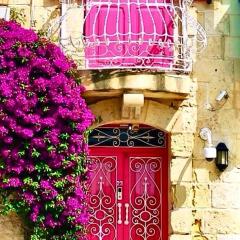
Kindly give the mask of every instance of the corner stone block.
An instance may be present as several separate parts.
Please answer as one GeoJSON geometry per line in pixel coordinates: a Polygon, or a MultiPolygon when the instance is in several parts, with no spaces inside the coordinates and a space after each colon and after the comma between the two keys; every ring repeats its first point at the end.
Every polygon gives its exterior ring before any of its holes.
{"type": "Polygon", "coordinates": [[[190,158],[173,158],[171,162],[171,170],[170,168],[171,176],[171,182],[191,182],[192,180],[192,159],[190,158]]]}
{"type": "Polygon", "coordinates": [[[240,210],[238,209],[221,209],[217,210],[210,209],[206,210],[198,210],[195,215],[196,218],[202,220],[202,225],[201,229],[204,234],[213,234],[211,235],[218,234],[235,234],[239,235],[240,233],[240,220],[239,222],[240,210]]]}
{"type": "Polygon", "coordinates": [[[194,134],[190,133],[180,133],[174,134],[174,132],[171,136],[171,145],[172,155],[178,157],[176,156],[183,157],[189,157],[192,155],[192,151],[194,143],[194,134]]]}
{"type": "Polygon", "coordinates": [[[192,206],[192,184],[176,184],[178,185],[173,185],[173,199],[174,203],[173,203],[175,208],[190,207],[192,206]]]}
{"type": "Polygon", "coordinates": [[[181,234],[190,234],[191,230],[192,222],[192,213],[191,209],[183,208],[181,209],[173,210],[171,213],[171,226],[174,233],[181,234]]]}
{"type": "Polygon", "coordinates": [[[209,186],[210,185],[204,184],[199,184],[201,185],[197,185],[193,186],[193,205],[197,208],[207,208],[211,207],[211,192],[209,186]]]}
{"type": "Polygon", "coordinates": [[[209,183],[210,180],[209,175],[209,170],[205,168],[197,168],[193,170],[193,178],[195,182],[202,183],[209,183]]]}

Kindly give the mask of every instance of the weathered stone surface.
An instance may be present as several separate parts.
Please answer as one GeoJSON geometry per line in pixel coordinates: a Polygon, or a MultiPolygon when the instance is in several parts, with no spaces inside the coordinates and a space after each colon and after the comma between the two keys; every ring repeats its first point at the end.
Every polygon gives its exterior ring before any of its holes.
{"type": "Polygon", "coordinates": [[[175,93],[186,94],[190,93],[192,79],[188,76],[183,75],[157,74],[159,75],[153,74],[154,75],[148,74],[134,74],[123,76],[119,76],[118,77],[119,73],[114,74],[108,78],[97,81],[90,81],[88,80],[83,82],[87,90],[101,90],[106,89],[104,90],[117,89],[127,89],[160,91],[171,92],[175,93]]]}
{"type": "Polygon", "coordinates": [[[240,14],[238,15],[230,15],[230,35],[234,37],[240,37],[240,31],[238,23],[240,22],[240,14]]]}
{"type": "Polygon", "coordinates": [[[101,123],[109,122],[114,120],[120,120],[121,118],[121,100],[119,99],[116,99],[112,100],[108,100],[102,101],[96,104],[90,105],[90,107],[93,112],[97,118],[101,119],[101,123]]]}
{"type": "Polygon", "coordinates": [[[226,183],[240,183],[240,169],[238,167],[234,167],[230,169],[227,169],[223,172],[221,176],[221,180],[226,183]]]}
{"type": "MultiPolygon", "coordinates": [[[[222,30],[222,24],[225,20],[224,18],[229,8],[229,6],[225,5],[221,5],[219,2],[215,1],[213,2],[216,3],[212,5],[212,8],[204,12],[205,13],[204,26],[206,31],[208,35],[217,35],[223,33],[222,30]]],[[[220,50],[221,52],[221,49],[220,50]]]]}
{"type": "Polygon", "coordinates": [[[35,27],[36,29],[44,31],[48,31],[55,23],[56,25],[57,20],[59,20],[60,10],[57,6],[53,5],[48,7],[35,6],[33,12],[34,13],[35,27]]]}
{"type": "Polygon", "coordinates": [[[221,210],[223,209],[216,210],[212,209],[209,209],[205,210],[198,210],[195,216],[197,218],[202,220],[202,230],[204,234],[213,234],[211,235],[220,234],[240,234],[240,222],[239,220],[240,210],[232,209],[227,209],[221,210]]]}
{"type": "Polygon", "coordinates": [[[236,89],[234,90],[239,91],[240,91],[240,85],[239,87],[240,82],[239,84],[240,78],[240,66],[239,68],[240,64],[240,60],[239,59],[235,59],[234,62],[234,80],[237,82],[235,83],[236,89]]]}
{"type": "Polygon", "coordinates": [[[237,183],[234,184],[230,183],[216,183],[218,184],[213,184],[211,185],[212,197],[212,207],[217,208],[226,208],[224,209],[233,208],[240,208],[240,185],[237,183]]]}
{"type": "Polygon", "coordinates": [[[170,240],[192,240],[191,235],[179,235],[175,234],[170,236],[170,240]]]}
{"type": "Polygon", "coordinates": [[[194,181],[198,182],[199,183],[209,183],[210,179],[209,174],[209,170],[205,168],[194,168],[193,173],[193,177],[194,181]]]}
{"type": "Polygon", "coordinates": [[[174,206],[175,208],[190,207],[192,206],[192,184],[181,183],[181,184],[172,185],[173,193],[174,206]]]}
{"type": "Polygon", "coordinates": [[[217,240],[239,240],[240,238],[240,234],[229,234],[225,235],[224,233],[224,235],[220,234],[222,235],[217,235],[217,240]]]}
{"type": "MultiPolygon", "coordinates": [[[[226,87],[226,83],[224,79],[229,79],[230,81],[232,80],[234,75],[233,73],[234,65],[234,61],[232,60],[224,60],[212,59],[208,59],[202,58],[204,59],[199,59],[195,65],[194,66],[193,72],[195,77],[197,77],[198,81],[203,82],[209,82],[213,84],[213,86],[209,85],[208,87],[210,87],[209,90],[212,91],[217,87],[222,88],[220,87],[226,87]],[[217,82],[217,86],[216,85],[217,82]]],[[[232,82],[228,82],[229,85],[232,82]]]]}
{"type": "Polygon", "coordinates": [[[207,179],[208,180],[209,178],[209,182],[220,182],[220,173],[217,169],[214,161],[212,161],[210,162],[203,158],[199,159],[193,159],[193,175],[194,181],[196,181],[200,183],[208,183],[207,179]],[[199,173],[198,175],[198,170],[200,170],[200,175],[199,173]],[[204,174],[201,175],[201,172],[202,173],[204,174]]]}
{"type": "Polygon", "coordinates": [[[194,134],[190,133],[175,133],[177,134],[172,134],[171,139],[172,139],[171,144],[172,142],[171,148],[173,157],[174,156],[185,157],[189,157],[192,155],[192,151],[194,142],[194,134]]]}
{"type": "Polygon", "coordinates": [[[196,184],[198,185],[193,185],[193,206],[197,208],[207,208],[211,207],[211,193],[209,185],[205,184],[196,184]]]}
{"type": "Polygon", "coordinates": [[[233,0],[222,0],[223,7],[224,6],[228,7],[227,8],[227,13],[230,14],[239,14],[240,10],[240,6],[238,1],[237,0],[231,1],[233,0]]]}
{"type": "Polygon", "coordinates": [[[219,59],[223,58],[223,51],[219,51],[219,49],[222,49],[224,44],[224,38],[220,35],[218,36],[209,36],[208,39],[208,43],[207,47],[203,52],[201,55],[203,57],[204,55],[204,58],[214,58],[219,59]]]}
{"type": "Polygon", "coordinates": [[[193,133],[196,131],[197,117],[197,108],[193,107],[185,107],[181,109],[178,117],[171,131],[173,133],[178,133],[182,132],[193,133]]]}
{"type": "Polygon", "coordinates": [[[174,233],[181,234],[188,234],[191,232],[192,218],[192,213],[191,209],[185,208],[179,208],[181,209],[173,210],[171,213],[171,226],[174,233]]]}
{"type": "Polygon", "coordinates": [[[171,182],[175,183],[186,182],[191,182],[192,180],[192,159],[190,158],[186,158],[176,157],[178,158],[173,158],[171,161],[171,166],[170,170],[171,176],[171,182]]]}
{"type": "Polygon", "coordinates": [[[143,110],[143,114],[145,117],[144,121],[147,122],[152,123],[149,125],[157,126],[170,132],[179,114],[176,109],[173,108],[167,105],[152,101],[146,101],[146,103],[143,110]]]}
{"type": "Polygon", "coordinates": [[[240,58],[240,51],[239,47],[240,41],[240,37],[226,37],[225,40],[225,57],[236,58],[240,58]]]}

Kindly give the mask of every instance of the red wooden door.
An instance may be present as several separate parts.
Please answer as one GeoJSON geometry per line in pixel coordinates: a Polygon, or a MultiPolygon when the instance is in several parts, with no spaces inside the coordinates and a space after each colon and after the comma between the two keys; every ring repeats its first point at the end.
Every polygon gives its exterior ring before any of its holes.
{"type": "Polygon", "coordinates": [[[90,223],[88,227],[89,233],[88,240],[168,240],[168,153],[167,148],[137,147],[90,147],[90,155],[92,160],[92,164],[90,168],[91,177],[90,190],[91,195],[90,202],[91,214],[90,223]]]}

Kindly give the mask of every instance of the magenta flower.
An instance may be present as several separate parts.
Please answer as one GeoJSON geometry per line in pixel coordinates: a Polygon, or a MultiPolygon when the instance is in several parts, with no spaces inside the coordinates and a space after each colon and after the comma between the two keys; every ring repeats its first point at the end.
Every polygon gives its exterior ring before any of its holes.
{"type": "Polygon", "coordinates": [[[32,211],[30,215],[30,217],[31,221],[36,222],[40,212],[41,207],[39,203],[35,205],[34,205],[32,209],[32,211]]]}
{"type": "MultiPolygon", "coordinates": [[[[18,211],[24,213],[32,223],[33,233],[41,228],[42,239],[69,239],[84,239],[85,226],[88,221],[87,194],[88,184],[86,180],[87,162],[84,160],[80,162],[78,156],[84,159],[88,151],[83,132],[92,124],[94,118],[82,97],[85,88],[77,84],[72,73],[77,70],[75,63],[67,58],[59,47],[45,39],[39,37],[32,30],[24,29],[18,23],[0,20],[0,124],[0,156],[1,160],[0,173],[0,188],[17,199],[10,198],[9,201],[17,201],[18,211]],[[80,173],[76,168],[80,163],[84,173],[80,173]]],[[[34,240],[37,237],[33,235],[34,240]]]]}
{"type": "Polygon", "coordinates": [[[15,177],[11,177],[13,178],[9,178],[7,183],[6,186],[8,187],[12,187],[17,188],[15,187],[20,187],[24,184],[22,182],[19,178],[15,177]]]}
{"type": "Polygon", "coordinates": [[[29,192],[24,192],[22,195],[26,202],[30,205],[35,202],[36,198],[33,193],[29,192]]]}
{"type": "Polygon", "coordinates": [[[55,228],[58,224],[59,223],[55,220],[54,220],[52,215],[48,213],[46,216],[44,223],[46,227],[55,228]]]}

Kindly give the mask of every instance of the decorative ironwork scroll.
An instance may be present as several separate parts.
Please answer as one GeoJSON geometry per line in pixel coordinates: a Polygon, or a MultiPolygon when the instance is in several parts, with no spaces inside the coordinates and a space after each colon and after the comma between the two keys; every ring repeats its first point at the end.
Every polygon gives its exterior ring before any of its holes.
{"type": "Polygon", "coordinates": [[[161,227],[162,215],[161,210],[162,206],[161,199],[161,187],[156,183],[161,183],[161,157],[152,157],[148,158],[144,157],[130,157],[130,201],[131,222],[130,235],[129,240],[133,240],[137,239],[142,240],[162,240],[162,232],[161,227]]]}
{"type": "Polygon", "coordinates": [[[101,146],[124,147],[157,147],[166,148],[166,135],[163,131],[153,128],[141,128],[137,131],[129,130],[129,127],[119,127],[114,128],[108,127],[100,127],[93,130],[89,137],[89,146],[101,146]]]}

